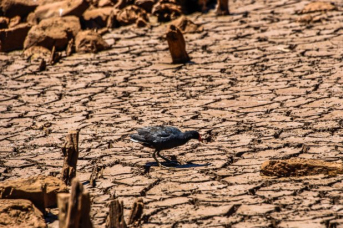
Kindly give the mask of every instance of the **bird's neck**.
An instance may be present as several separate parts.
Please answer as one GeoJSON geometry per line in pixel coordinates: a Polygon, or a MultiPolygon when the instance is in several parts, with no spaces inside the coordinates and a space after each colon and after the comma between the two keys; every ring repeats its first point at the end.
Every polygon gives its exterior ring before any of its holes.
{"type": "Polygon", "coordinates": [[[184,142],[186,142],[193,138],[193,132],[191,131],[187,131],[183,133],[183,135],[182,139],[186,141],[184,142]]]}

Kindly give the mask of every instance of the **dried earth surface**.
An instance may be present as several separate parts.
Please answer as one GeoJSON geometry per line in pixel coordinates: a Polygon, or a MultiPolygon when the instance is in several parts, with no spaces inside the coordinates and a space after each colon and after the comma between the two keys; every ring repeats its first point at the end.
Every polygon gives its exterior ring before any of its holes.
{"type": "MultiPolygon", "coordinates": [[[[80,128],[80,154],[76,173],[92,196],[91,218],[95,227],[104,227],[110,198],[114,196],[124,201],[126,218],[134,201],[142,196],[145,207],[142,227],[334,227],[343,226],[343,175],[317,175],[298,177],[267,177],[260,174],[261,164],[270,159],[286,159],[294,157],[340,162],[343,156],[343,72],[343,19],[342,2],[335,0],[337,10],[298,15],[309,1],[295,0],[242,1],[230,1],[231,16],[218,17],[212,12],[205,14],[194,14],[189,17],[192,21],[203,26],[203,32],[184,35],[191,63],[172,65],[165,38],[166,24],[149,28],[121,27],[103,37],[113,48],[96,54],[75,54],[42,71],[37,71],[40,62],[29,62],[18,52],[0,55],[0,180],[24,178],[39,174],[58,176],[63,162],[61,147],[68,129],[80,128]],[[159,124],[175,125],[183,130],[199,130],[205,140],[203,144],[193,141],[184,146],[163,152],[167,156],[174,156],[184,165],[167,170],[152,165],[151,150],[129,141],[127,137],[139,127],[159,124]],[[94,187],[90,185],[89,178],[95,166],[101,170],[94,187]]],[[[51,227],[57,227],[56,209],[52,209],[47,220],[51,227]]]]}

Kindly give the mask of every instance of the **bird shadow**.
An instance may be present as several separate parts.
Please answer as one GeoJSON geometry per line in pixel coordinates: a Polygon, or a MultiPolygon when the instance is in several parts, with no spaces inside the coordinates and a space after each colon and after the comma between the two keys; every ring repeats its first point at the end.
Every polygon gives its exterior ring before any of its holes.
{"type": "MultiPolygon", "coordinates": [[[[181,168],[179,169],[185,168],[202,167],[211,165],[211,163],[202,164],[198,164],[192,163],[182,164],[182,165],[176,162],[161,162],[162,165],[166,167],[175,168],[181,168]]],[[[153,166],[158,166],[157,162],[149,162],[145,164],[145,167],[149,168],[153,166]]]]}

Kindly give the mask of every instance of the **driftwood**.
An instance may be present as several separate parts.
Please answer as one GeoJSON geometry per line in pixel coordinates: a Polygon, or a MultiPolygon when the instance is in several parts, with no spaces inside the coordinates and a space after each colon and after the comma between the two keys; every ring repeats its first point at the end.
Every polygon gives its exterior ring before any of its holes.
{"type": "Polygon", "coordinates": [[[51,65],[52,65],[58,62],[61,58],[62,57],[60,53],[57,52],[55,46],[53,46],[51,53],[50,59],[49,61],[51,65]]]}
{"type": "MultiPolygon", "coordinates": [[[[109,207],[110,207],[109,214],[107,218],[106,225],[107,228],[124,228],[128,227],[126,223],[124,217],[124,212],[123,201],[120,201],[117,199],[111,201],[109,207]]],[[[135,227],[139,226],[143,213],[144,206],[143,201],[141,198],[134,202],[134,203],[131,211],[129,220],[128,225],[130,225],[129,227],[135,227]]]]}
{"type": "Polygon", "coordinates": [[[106,225],[107,228],[126,228],[127,226],[124,219],[123,202],[116,199],[111,201],[109,207],[109,214],[107,218],[106,225]]]}
{"type": "MultiPolygon", "coordinates": [[[[313,159],[308,159],[295,157],[290,159],[284,160],[269,160],[264,162],[261,166],[261,173],[266,176],[289,177],[293,176],[296,177],[303,176],[316,175],[321,174],[334,176],[333,175],[343,174],[343,168],[341,163],[335,162],[328,162],[323,160],[313,159]]],[[[301,150],[308,150],[306,146],[301,150]]]]}
{"type": "Polygon", "coordinates": [[[64,157],[64,162],[62,170],[62,179],[67,185],[71,185],[71,181],[76,175],[76,168],[78,157],[78,151],[79,131],[77,130],[70,130],[67,135],[66,137],[66,141],[62,148],[62,152],[64,157]]]}
{"type": "Polygon", "coordinates": [[[58,195],[59,220],[59,228],[77,228],[79,227],[84,228],[92,228],[92,224],[90,218],[90,207],[91,205],[89,192],[85,192],[82,185],[75,177],[72,182],[71,190],[71,194],[65,193],[58,195]]]}
{"type": "Polygon", "coordinates": [[[66,56],[71,56],[73,52],[74,53],[75,52],[75,48],[74,39],[70,39],[72,40],[69,40],[66,50],[66,56]]]}
{"type": "Polygon", "coordinates": [[[128,224],[131,225],[138,226],[140,221],[143,214],[143,209],[144,207],[143,200],[144,199],[140,198],[135,202],[134,201],[133,207],[131,211],[129,220],[128,224]]]}
{"type": "Polygon", "coordinates": [[[229,0],[218,0],[217,3],[216,14],[219,15],[228,15],[230,14],[229,7],[229,0]]]}
{"type": "Polygon", "coordinates": [[[40,71],[44,71],[46,68],[46,61],[43,59],[41,59],[41,61],[37,70],[40,71]]]}
{"type": "Polygon", "coordinates": [[[170,51],[172,57],[173,63],[184,63],[189,61],[190,59],[186,51],[186,46],[184,38],[182,32],[174,25],[170,25],[168,31],[166,35],[169,47],[169,51],[170,51]]]}
{"type": "Polygon", "coordinates": [[[102,178],[102,175],[104,168],[102,165],[95,164],[92,170],[92,173],[89,180],[90,181],[90,185],[93,187],[97,186],[96,185],[96,179],[100,178],[101,176],[102,178]]]}

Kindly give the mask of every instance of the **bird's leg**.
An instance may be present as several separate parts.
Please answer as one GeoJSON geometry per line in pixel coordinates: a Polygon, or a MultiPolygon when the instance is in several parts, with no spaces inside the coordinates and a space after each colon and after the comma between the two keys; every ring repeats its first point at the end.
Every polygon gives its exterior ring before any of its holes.
{"type": "Polygon", "coordinates": [[[160,151],[157,151],[157,155],[167,162],[170,163],[171,163],[171,160],[168,159],[160,154],[160,151]]]}
{"type": "Polygon", "coordinates": [[[157,163],[158,166],[161,167],[161,165],[156,156],[156,153],[159,154],[159,151],[157,150],[155,150],[153,154],[153,157],[157,163]]]}

